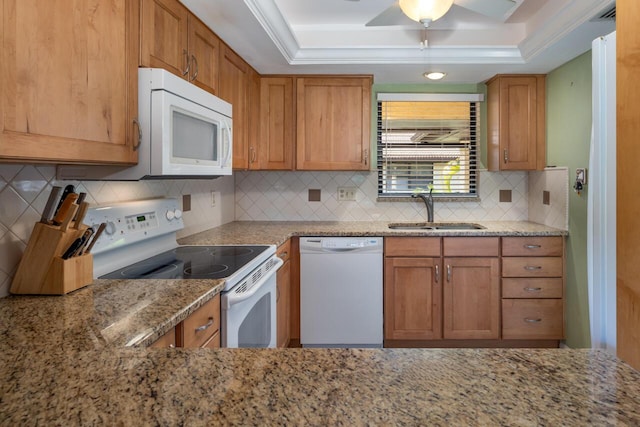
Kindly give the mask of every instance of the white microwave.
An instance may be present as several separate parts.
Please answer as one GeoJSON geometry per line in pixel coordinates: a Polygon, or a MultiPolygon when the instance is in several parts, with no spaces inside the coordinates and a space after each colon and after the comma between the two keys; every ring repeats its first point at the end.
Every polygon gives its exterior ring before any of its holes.
{"type": "Polygon", "coordinates": [[[165,70],[156,68],[139,68],[138,73],[138,102],[140,134],[140,144],[138,148],[138,164],[130,167],[114,166],[88,166],[62,165],[58,167],[58,179],[93,180],[129,180],[171,178],[206,178],[232,174],[232,106],[227,102],[181,78],[165,70]]]}

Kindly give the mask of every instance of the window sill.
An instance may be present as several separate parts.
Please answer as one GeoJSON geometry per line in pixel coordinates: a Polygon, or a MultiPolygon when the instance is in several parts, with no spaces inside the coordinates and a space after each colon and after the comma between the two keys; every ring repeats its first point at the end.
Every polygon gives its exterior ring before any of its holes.
{"type": "MultiPolygon", "coordinates": [[[[481,201],[480,197],[433,197],[434,203],[445,202],[471,202],[480,203],[481,201]]],[[[404,197],[380,197],[376,198],[376,202],[416,202],[423,203],[421,199],[417,198],[413,198],[409,196],[404,197]]]]}

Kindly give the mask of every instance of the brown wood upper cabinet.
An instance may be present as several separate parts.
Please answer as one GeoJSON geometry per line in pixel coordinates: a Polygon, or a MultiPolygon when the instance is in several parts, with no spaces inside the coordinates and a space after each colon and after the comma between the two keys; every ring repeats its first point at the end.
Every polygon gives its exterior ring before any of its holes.
{"type": "Polygon", "coordinates": [[[259,136],[250,145],[250,168],[270,170],[292,170],[294,167],[295,137],[294,133],[295,125],[294,77],[261,77],[260,82],[260,129],[259,136]]]}
{"type": "Polygon", "coordinates": [[[488,169],[492,171],[507,170],[542,170],[546,164],[545,111],[545,75],[499,75],[494,77],[487,82],[488,93],[487,97],[488,159],[488,169]]]}
{"type": "Polygon", "coordinates": [[[254,71],[239,55],[222,43],[220,58],[220,86],[219,97],[232,104],[233,110],[233,169],[249,169],[249,152],[248,147],[250,131],[250,124],[249,117],[251,101],[250,97],[254,71]]]}
{"type": "Polygon", "coordinates": [[[296,109],[297,115],[296,170],[370,170],[370,122],[372,77],[367,76],[355,77],[297,77],[296,109]]]}
{"type": "Polygon", "coordinates": [[[137,2],[125,0],[112,0],[107,7],[98,7],[99,1],[65,2],[3,0],[0,12],[2,24],[2,57],[0,125],[0,157],[3,161],[69,163],[105,163],[132,164],[137,162],[138,129],[135,122],[137,115],[137,79],[139,16],[137,2]]]}
{"type": "Polygon", "coordinates": [[[140,55],[140,66],[163,68],[194,83],[198,86],[216,95],[218,84],[218,65],[220,45],[220,41],[214,33],[193,15],[177,0],[141,0],[142,23],[140,37],[141,50],[140,55]]]}

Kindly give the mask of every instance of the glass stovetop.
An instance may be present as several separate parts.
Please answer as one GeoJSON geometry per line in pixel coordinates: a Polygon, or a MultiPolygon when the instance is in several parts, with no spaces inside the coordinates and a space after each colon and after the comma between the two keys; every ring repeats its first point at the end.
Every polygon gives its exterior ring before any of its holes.
{"type": "Polygon", "coordinates": [[[181,246],[99,277],[103,279],[218,279],[228,277],[248,263],[269,247],[267,246],[181,246]]]}

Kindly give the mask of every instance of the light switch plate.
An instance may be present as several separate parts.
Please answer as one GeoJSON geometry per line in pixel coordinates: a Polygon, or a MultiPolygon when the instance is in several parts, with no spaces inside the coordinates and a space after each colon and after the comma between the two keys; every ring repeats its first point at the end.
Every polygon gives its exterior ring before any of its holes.
{"type": "Polygon", "coordinates": [[[356,199],[356,188],[354,187],[338,187],[337,191],[338,193],[338,201],[355,201],[356,199]]]}

